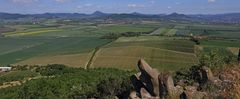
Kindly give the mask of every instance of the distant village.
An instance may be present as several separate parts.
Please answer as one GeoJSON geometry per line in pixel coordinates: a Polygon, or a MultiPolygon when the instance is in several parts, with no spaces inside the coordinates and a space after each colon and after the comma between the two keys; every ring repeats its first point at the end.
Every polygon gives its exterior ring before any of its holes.
{"type": "Polygon", "coordinates": [[[12,67],[0,67],[0,73],[8,72],[12,70],[12,67]]]}

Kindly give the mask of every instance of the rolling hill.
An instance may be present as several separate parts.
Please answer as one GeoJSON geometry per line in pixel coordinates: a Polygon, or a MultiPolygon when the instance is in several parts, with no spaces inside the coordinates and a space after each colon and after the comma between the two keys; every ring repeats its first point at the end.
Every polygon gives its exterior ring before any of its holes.
{"type": "Polygon", "coordinates": [[[201,22],[207,22],[226,23],[230,23],[239,24],[240,22],[240,13],[234,13],[218,14],[212,15],[204,14],[200,14],[188,15],[175,13],[169,14],[143,14],[135,12],[133,13],[122,13],[118,14],[114,13],[106,13],[98,11],[95,12],[91,14],[77,13],[53,13],[35,14],[16,14],[4,13],[0,13],[0,19],[10,19],[29,18],[63,18],[68,19],[75,18],[82,19],[91,18],[114,19],[136,18],[155,19],[174,20],[183,20],[201,22]]]}

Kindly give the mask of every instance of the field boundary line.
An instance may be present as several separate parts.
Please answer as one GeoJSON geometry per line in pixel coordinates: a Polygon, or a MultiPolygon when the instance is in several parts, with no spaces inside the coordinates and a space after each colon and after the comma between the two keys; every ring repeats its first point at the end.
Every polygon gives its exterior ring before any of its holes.
{"type": "Polygon", "coordinates": [[[85,69],[89,69],[90,65],[91,66],[93,59],[95,55],[99,49],[99,47],[95,48],[90,58],[85,67],[85,69]]]}
{"type": "Polygon", "coordinates": [[[118,47],[109,47],[105,48],[107,47],[101,49],[106,49],[117,48],[130,47],[140,47],[151,48],[160,50],[164,51],[168,51],[171,52],[184,54],[189,55],[194,55],[196,54],[192,53],[177,51],[171,50],[159,48],[146,46],[122,46],[118,47]]]}
{"type": "Polygon", "coordinates": [[[102,45],[95,48],[89,60],[86,64],[85,69],[89,69],[92,64],[92,62],[94,58],[95,57],[97,52],[99,52],[99,50],[103,47],[108,45],[117,40],[112,40],[114,41],[111,41],[108,43],[102,45]]]}
{"type": "MultiPolygon", "coordinates": [[[[156,59],[151,59],[155,61],[158,60],[165,62],[178,63],[195,63],[195,61],[193,60],[187,62],[186,60],[185,62],[181,61],[170,60],[158,58],[156,59]]],[[[102,56],[100,57],[107,58],[113,58],[118,57],[125,58],[138,59],[142,57],[138,57],[124,56],[102,56]]],[[[143,58],[147,60],[149,59],[149,60],[152,58],[146,57],[143,58]]]]}

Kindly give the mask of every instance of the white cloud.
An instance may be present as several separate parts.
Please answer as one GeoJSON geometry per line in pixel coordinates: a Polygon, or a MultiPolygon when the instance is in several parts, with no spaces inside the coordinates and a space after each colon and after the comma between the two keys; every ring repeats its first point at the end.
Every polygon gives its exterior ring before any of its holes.
{"type": "Polygon", "coordinates": [[[63,3],[67,1],[70,1],[68,0],[53,0],[57,2],[63,3]]]}
{"type": "MultiPolygon", "coordinates": [[[[9,0],[10,2],[17,3],[31,3],[41,1],[39,0],[9,0]]],[[[67,1],[70,1],[68,0],[54,0],[52,1],[63,3],[67,1]]]]}
{"type": "Polygon", "coordinates": [[[210,3],[216,2],[216,0],[208,0],[209,4],[210,3]]]}
{"type": "Polygon", "coordinates": [[[175,2],[176,5],[180,5],[182,3],[178,2],[175,2]]]}
{"type": "Polygon", "coordinates": [[[88,7],[93,6],[93,4],[84,4],[84,6],[88,7]]]}
{"type": "Polygon", "coordinates": [[[138,5],[134,4],[128,4],[128,7],[136,7],[138,5]]]}
{"type": "Polygon", "coordinates": [[[40,1],[38,0],[8,0],[14,3],[30,3],[40,1]]]}
{"type": "Polygon", "coordinates": [[[132,4],[128,4],[127,6],[131,8],[136,8],[145,7],[145,5],[132,4]]]}
{"type": "MultiPolygon", "coordinates": [[[[77,8],[81,9],[80,8],[92,7],[94,5],[92,4],[86,4],[82,5],[78,5],[77,8]]],[[[96,6],[99,7],[101,6],[96,6]]]]}

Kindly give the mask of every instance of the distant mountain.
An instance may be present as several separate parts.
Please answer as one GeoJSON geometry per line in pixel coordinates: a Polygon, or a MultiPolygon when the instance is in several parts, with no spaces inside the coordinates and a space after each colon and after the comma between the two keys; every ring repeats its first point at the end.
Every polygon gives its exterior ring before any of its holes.
{"type": "Polygon", "coordinates": [[[108,18],[117,19],[121,19],[130,18],[128,19],[135,18],[160,18],[160,15],[152,14],[144,14],[136,12],[132,12],[134,13],[127,13],[115,14],[111,14],[105,17],[107,17],[108,18]]]}
{"type": "Polygon", "coordinates": [[[106,17],[108,18],[117,19],[130,18],[160,18],[158,16],[152,15],[143,15],[129,14],[112,14],[106,17]]]}
{"type": "Polygon", "coordinates": [[[45,13],[43,14],[36,14],[28,15],[29,17],[40,18],[76,18],[88,16],[86,14],[74,13],[45,13]]]}
{"type": "Polygon", "coordinates": [[[88,16],[86,14],[72,13],[52,13],[36,14],[16,14],[4,13],[0,13],[0,19],[12,19],[27,18],[31,17],[34,18],[77,18],[84,17],[88,16]]]}
{"type": "Polygon", "coordinates": [[[26,15],[18,14],[14,14],[4,13],[0,13],[0,19],[15,19],[22,18],[26,17],[26,15]]]}
{"type": "Polygon", "coordinates": [[[75,13],[53,13],[35,14],[16,14],[4,13],[0,13],[0,19],[10,19],[29,18],[29,17],[36,18],[100,18],[104,19],[108,18],[117,19],[122,19],[129,18],[127,19],[136,18],[142,19],[140,18],[149,19],[157,19],[176,20],[182,20],[197,21],[212,22],[231,23],[235,23],[240,24],[240,13],[236,13],[220,14],[211,15],[203,14],[188,15],[175,13],[169,14],[144,14],[136,12],[130,13],[123,13],[119,14],[111,13],[113,14],[105,13],[104,13],[100,11],[97,11],[91,14],[75,13]]]}
{"type": "Polygon", "coordinates": [[[95,11],[95,12],[90,15],[90,16],[95,17],[101,17],[110,15],[111,14],[104,13],[100,11],[95,11]]]}
{"type": "Polygon", "coordinates": [[[186,20],[190,19],[190,17],[186,15],[183,14],[173,13],[168,15],[162,16],[162,17],[166,19],[175,19],[182,20],[186,20]]]}
{"type": "Polygon", "coordinates": [[[208,15],[188,15],[194,18],[198,18],[199,20],[203,20],[213,22],[217,22],[232,23],[240,23],[240,13],[230,13],[226,14],[222,14],[208,15]]]}

